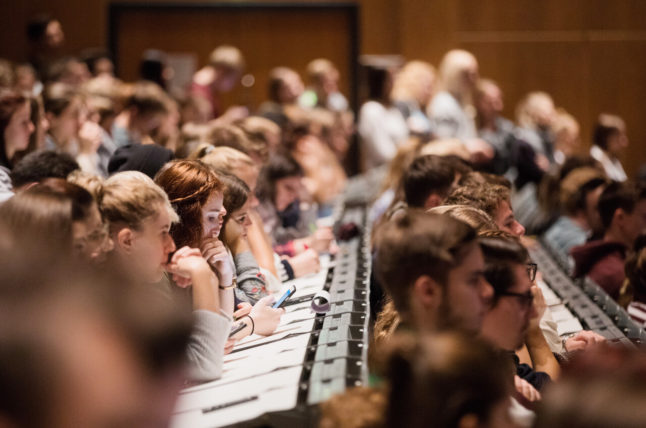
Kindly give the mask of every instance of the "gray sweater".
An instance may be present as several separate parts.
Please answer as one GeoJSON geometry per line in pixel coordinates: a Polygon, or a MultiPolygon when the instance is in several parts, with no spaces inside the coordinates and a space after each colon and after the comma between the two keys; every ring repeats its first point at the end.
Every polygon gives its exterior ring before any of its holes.
{"type": "Polygon", "coordinates": [[[260,271],[259,267],[251,251],[247,251],[234,256],[234,260],[237,282],[237,287],[235,291],[236,300],[244,302],[248,302],[253,305],[259,300],[267,295],[265,278],[260,271]]]}
{"type": "MultiPolygon", "coordinates": [[[[223,363],[224,349],[231,327],[231,318],[225,314],[213,312],[206,310],[193,310],[193,326],[186,352],[189,365],[189,380],[194,381],[212,381],[221,377],[223,363]]],[[[192,307],[190,289],[183,289],[175,285],[169,275],[165,275],[159,285],[159,290],[175,303],[188,309],[192,307]]]]}

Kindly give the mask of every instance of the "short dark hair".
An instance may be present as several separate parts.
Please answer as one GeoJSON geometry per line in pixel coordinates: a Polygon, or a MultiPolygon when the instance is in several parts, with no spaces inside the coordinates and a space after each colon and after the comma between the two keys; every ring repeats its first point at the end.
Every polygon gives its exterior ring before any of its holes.
{"type": "Polygon", "coordinates": [[[47,178],[57,178],[66,179],[71,172],[80,169],[78,164],[71,155],[50,150],[33,152],[27,155],[17,163],[11,172],[12,185],[14,189],[30,183],[39,182],[47,178]]]}
{"type": "Polygon", "coordinates": [[[427,199],[431,194],[436,193],[443,197],[448,193],[455,177],[455,172],[449,162],[445,161],[442,157],[433,155],[419,156],[411,163],[404,173],[403,180],[404,193],[406,202],[409,206],[423,208],[427,199]]]}
{"type": "Polygon", "coordinates": [[[630,182],[613,182],[606,187],[599,198],[598,209],[603,227],[605,232],[610,226],[617,209],[621,209],[627,213],[632,213],[637,202],[642,199],[646,199],[646,187],[636,185],[630,182]]]}
{"type": "Polygon", "coordinates": [[[528,262],[529,256],[527,251],[520,242],[518,238],[506,232],[500,231],[495,231],[491,232],[486,232],[480,235],[479,240],[483,253],[485,261],[485,278],[492,286],[494,290],[494,294],[493,303],[495,304],[500,294],[505,292],[511,288],[516,282],[513,266],[519,264],[523,265],[528,262]]]}
{"type": "Polygon", "coordinates": [[[43,14],[32,17],[28,22],[26,29],[26,33],[27,37],[30,42],[36,43],[41,41],[45,35],[48,26],[52,21],[56,21],[51,16],[43,14]]]}
{"type": "Polygon", "coordinates": [[[598,119],[593,134],[593,144],[606,151],[609,138],[615,134],[622,132],[625,125],[622,119],[618,116],[607,114],[601,114],[598,119]]]}
{"type": "Polygon", "coordinates": [[[374,266],[376,276],[389,293],[398,312],[405,315],[409,310],[410,290],[415,280],[424,275],[427,275],[444,286],[448,278],[449,271],[461,263],[462,251],[471,243],[476,241],[476,233],[471,227],[448,216],[428,213],[415,209],[409,209],[379,227],[376,232],[375,238],[376,258],[374,266]]]}
{"type": "Polygon", "coordinates": [[[268,200],[273,202],[275,195],[275,183],[279,180],[285,178],[297,176],[303,176],[303,169],[291,156],[287,155],[276,154],[270,157],[269,161],[262,169],[260,173],[256,192],[259,199],[264,201],[268,200]]]}

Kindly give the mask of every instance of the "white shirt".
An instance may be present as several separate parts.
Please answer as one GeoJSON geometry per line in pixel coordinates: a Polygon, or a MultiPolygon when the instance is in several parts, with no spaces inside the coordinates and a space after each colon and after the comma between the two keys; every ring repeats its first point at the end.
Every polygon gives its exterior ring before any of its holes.
{"type": "Polygon", "coordinates": [[[360,108],[359,117],[358,129],[361,140],[361,144],[363,164],[366,171],[379,166],[388,162],[394,157],[400,144],[407,139],[409,135],[407,124],[400,111],[394,107],[386,107],[380,103],[375,101],[368,101],[360,108]]]}
{"type": "Polygon", "coordinates": [[[622,182],[627,180],[627,176],[619,160],[615,158],[611,159],[606,152],[599,147],[595,145],[593,145],[590,150],[590,155],[596,160],[601,163],[604,169],[607,176],[612,180],[622,182]]]}

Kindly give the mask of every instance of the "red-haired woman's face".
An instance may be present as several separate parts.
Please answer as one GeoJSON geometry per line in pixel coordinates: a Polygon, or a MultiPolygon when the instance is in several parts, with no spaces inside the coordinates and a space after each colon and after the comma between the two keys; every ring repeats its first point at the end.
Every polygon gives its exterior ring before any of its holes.
{"type": "Polygon", "coordinates": [[[218,237],[222,226],[224,217],[226,214],[226,210],[223,205],[223,192],[213,192],[206,202],[202,209],[202,222],[203,234],[202,239],[209,238],[218,237]]]}

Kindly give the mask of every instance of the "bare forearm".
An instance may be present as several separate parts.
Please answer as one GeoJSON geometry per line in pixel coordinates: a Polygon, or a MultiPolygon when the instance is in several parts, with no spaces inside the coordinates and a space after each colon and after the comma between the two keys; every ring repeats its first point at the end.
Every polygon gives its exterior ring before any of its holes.
{"type": "Polygon", "coordinates": [[[526,343],[533,365],[534,370],[545,372],[555,381],[560,375],[560,367],[558,362],[551,351],[547,342],[544,337],[540,327],[537,325],[531,327],[528,332],[526,343]]]}
{"type": "Polygon", "coordinates": [[[208,267],[205,269],[200,269],[192,274],[192,283],[193,305],[193,310],[208,310],[214,312],[220,312],[220,301],[218,293],[218,281],[216,276],[208,267]]]}

